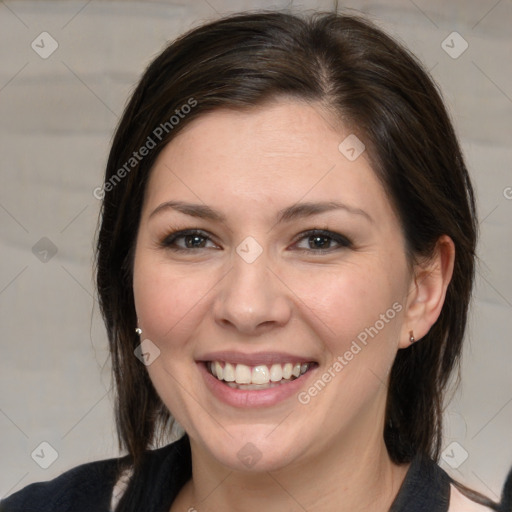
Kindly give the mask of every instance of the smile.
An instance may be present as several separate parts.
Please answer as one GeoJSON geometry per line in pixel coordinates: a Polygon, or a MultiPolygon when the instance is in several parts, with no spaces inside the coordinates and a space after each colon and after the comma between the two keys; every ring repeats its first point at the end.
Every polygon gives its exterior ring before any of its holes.
{"type": "Polygon", "coordinates": [[[250,366],[243,364],[239,364],[217,361],[208,361],[206,365],[208,372],[220,381],[224,382],[228,386],[235,389],[246,390],[260,390],[267,389],[289,383],[308,372],[315,363],[308,362],[296,363],[277,363],[270,365],[264,365],[250,366]]]}

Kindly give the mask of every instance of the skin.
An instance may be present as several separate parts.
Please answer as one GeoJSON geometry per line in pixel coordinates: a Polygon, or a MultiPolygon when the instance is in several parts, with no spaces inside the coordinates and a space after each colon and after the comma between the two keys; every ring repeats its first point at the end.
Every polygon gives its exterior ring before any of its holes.
{"type": "Polygon", "coordinates": [[[350,132],[337,127],[320,106],[294,100],[281,99],[247,111],[220,110],[204,115],[191,123],[160,153],[148,183],[137,240],[134,263],[134,294],[137,314],[144,339],[151,339],[161,353],[148,368],[150,378],[166,406],[191,437],[193,476],[180,493],[170,510],[319,511],[389,510],[409,466],[397,466],[390,461],[382,436],[389,371],[398,350],[409,347],[409,330],[419,339],[426,334],[440,312],[453,267],[454,249],[449,237],[441,237],[434,259],[408,266],[400,222],[365,153],[351,163],[337,148],[350,132]],[[249,354],[280,351],[298,355],[319,365],[304,376],[301,391],[307,391],[350,347],[353,340],[397,303],[402,308],[307,405],[299,403],[296,394],[272,406],[238,408],[215,398],[195,362],[209,351],[228,350],[249,354]],[[280,210],[304,202],[338,202],[363,211],[365,215],[337,209],[277,223],[280,210]],[[167,207],[151,215],[158,206],[170,200],[205,205],[223,214],[224,220],[203,219],[167,207]],[[185,249],[179,251],[161,244],[171,232],[188,228],[203,230],[210,238],[199,238],[200,248],[185,248],[183,237],[173,242],[185,249]],[[322,239],[323,252],[300,234],[311,229],[326,229],[352,240],[346,247],[330,239],[322,239]],[[263,251],[253,263],[247,263],[235,250],[248,235],[255,239],[263,251]],[[250,441],[262,457],[249,468],[236,454],[250,441]]]}

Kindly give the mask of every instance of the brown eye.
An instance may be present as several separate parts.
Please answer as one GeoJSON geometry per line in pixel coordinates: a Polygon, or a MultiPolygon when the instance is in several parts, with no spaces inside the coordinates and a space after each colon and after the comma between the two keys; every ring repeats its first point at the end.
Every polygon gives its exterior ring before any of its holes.
{"type": "Polygon", "coordinates": [[[190,248],[200,248],[205,247],[206,243],[206,238],[201,235],[197,235],[193,234],[195,235],[186,235],[182,237],[184,242],[185,247],[190,248]]]}
{"type": "Polygon", "coordinates": [[[179,231],[172,233],[165,238],[161,244],[163,247],[178,251],[183,250],[208,249],[213,248],[218,249],[219,247],[213,242],[208,234],[202,231],[192,230],[186,230],[182,231],[179,231]]]}
{"type": "Polygon", "coordinates": [[[352,244],[350,240],[344,236],[338,233],[322,230],[311,230],[301,234],[294,246],[295,248],[312,252],[328,252],[352,246],[352,244]]]}
{"type": "Polygon", "coordinates": [[[308,237],[309,249],[327,249],[331,248],[331,245],[333,241],[330,237],[322,235],[315,235],[308,237]]]}

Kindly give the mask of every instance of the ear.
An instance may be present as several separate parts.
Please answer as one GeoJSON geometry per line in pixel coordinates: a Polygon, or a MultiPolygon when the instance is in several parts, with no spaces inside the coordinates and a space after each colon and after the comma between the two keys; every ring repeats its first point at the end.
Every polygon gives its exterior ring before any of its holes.
{"type": "Polygon", "coordinates": [[[455,257],[455,247],[451,237],[444,235],[438,239],[433,257],[422,261],[415,265],[406,303],[406,308],[399,345],[401,349],[410,346],[410,332],[412,331],[414,338],[418,340],[426,335],[439,316],[446,296],[446,291],[452,277],[455,257]]]}

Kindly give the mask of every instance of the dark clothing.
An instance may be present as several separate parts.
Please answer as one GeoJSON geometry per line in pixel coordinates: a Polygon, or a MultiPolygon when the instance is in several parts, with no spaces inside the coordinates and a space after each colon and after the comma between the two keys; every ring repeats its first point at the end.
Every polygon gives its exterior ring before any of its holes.
{"type": "MultiPolygon", "coordinates": [[[[32,484],[0,502],[0,512],[109,512],[112,492],[125,459],[112,459],[81,465],[48,482],[32,484]]],[[[124,498],[139,512],[168,512],[180,489],[191,478],[191,457],[188,437],[184,436],[181,440],[159,449],[148,453],[136,485],[130,486],[124,498]]],[[[416,457],[412,463],[400,490],[389,512],[448,512],[451,478],[436,463],[428,459],[416,457]]],[[[505,486],[500,512],[512,512],[512,471],[505,486]]]]}

